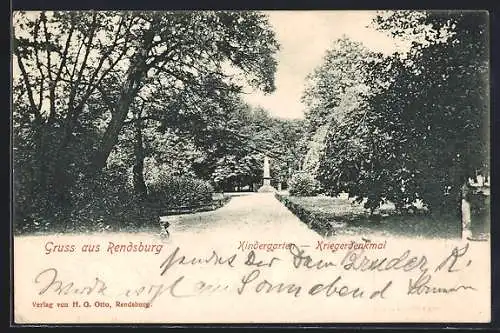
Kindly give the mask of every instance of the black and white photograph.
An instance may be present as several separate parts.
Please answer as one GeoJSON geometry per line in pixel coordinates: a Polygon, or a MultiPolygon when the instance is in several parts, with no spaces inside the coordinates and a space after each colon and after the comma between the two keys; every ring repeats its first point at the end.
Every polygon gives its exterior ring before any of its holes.
{"type": "Polygon", "coordinates": [[[52,323],[290,323],[465,322],[488,323],[491,319],[490,230],[490,17],[486,10],[199,10],[167,11],[44,10],[12,12],[12,91],[11,102],[14,264],[14,319],[17,324],[52,323]]]}

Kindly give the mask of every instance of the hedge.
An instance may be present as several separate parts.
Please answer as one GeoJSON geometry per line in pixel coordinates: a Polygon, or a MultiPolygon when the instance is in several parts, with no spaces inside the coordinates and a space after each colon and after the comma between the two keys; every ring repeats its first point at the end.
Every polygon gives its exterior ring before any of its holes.
{"type": "Polygon", "coordinates": [[[332,220],[332,216],[325,213],[317,212],[309,210],[305,208],[299,204],[290,200],[287,196],[280,194],[276,193],[275,197],[281,202],[295,215],[310,228],[322,235],[331,235],[335,234],[335,229],[339,227],[343,227],[346,223],[342,223],[337,225],[332,220]]]}
{"type": "Polygon", "coordinates": [[[161,204],[166,207],[176,207],[199,206],[211,203],[212,199],[213,188],[208,182],[190,177],[162,175],[156,182],[149,185],[148,188],[148,201],[161,204]]]}

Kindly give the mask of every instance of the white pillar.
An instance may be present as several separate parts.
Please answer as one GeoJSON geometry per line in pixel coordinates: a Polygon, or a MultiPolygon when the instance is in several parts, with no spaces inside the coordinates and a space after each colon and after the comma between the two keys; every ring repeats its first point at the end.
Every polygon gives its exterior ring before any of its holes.
{"type": "Polygon", "coordinates": [[[266,155],[264,158],[264,176],[263,174],[264,185],[266,185],[270,186],[271,177],[270,176],[270,164],[269,159],[266,155]]]}
{"type": "Polygon", "coordinates": [[[259,188],[258,192],[273,192],[277,191],[271,186],[270,165],[270,159],[266,156],[264,157],[263,178],[263,185],[259,188]]]}
{"type": "Polygon", "coordinates": [[[471,205],[468,199],[469,194],[470,190],[467,185],[468,184],[464,184],[462,187],[461,213],[462,231],[462,239],[466,240],[467,238],[472,236],[471,223],[472,222],[471,217],[471,205]]]}
{"type": "Polygon", "coordinates": [[[462,199],[461,207],[462,221],[462,237],[464,240],[472,236],[471,227],[471,209],[470,204],[466,199],[462,199]]]}
{"type": "Polygon", "coordinates": [[[269,178],[270,176],[270,166],[269,159],[266,155],[264,158],[264,176],[265,178],[269,178]]]}

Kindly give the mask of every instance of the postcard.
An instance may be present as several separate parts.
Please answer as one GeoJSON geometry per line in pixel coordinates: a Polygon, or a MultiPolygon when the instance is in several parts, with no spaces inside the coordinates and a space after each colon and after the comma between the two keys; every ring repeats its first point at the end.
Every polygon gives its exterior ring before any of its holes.
{"type": "Polygon", "coordinates": [[[14,320],[16,324],[88,324],[291,323],[486,323],[491,322],[489,20],[487,11],[328,10],[316,11],[50,11],[13,11],[12,57],[13,287],[14,320]]]}

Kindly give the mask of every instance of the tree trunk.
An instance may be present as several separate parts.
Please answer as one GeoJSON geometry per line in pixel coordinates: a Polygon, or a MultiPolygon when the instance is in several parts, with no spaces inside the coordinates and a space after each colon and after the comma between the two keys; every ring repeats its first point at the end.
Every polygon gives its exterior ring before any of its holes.
{"type": "Polygon", "coordinates": [[[134,148],[135,162],[133,168],[133,182],[135,193],[141,197],[139,198],[145,199],[147,194],[147,189],[144,178],[144,164],[145,154],[143,145],[142,128],[142,122],[140,119],[140,113],[135,123],[135,139],[134,148]]]}
{"type": "Polygon", "coordinates": [[[39,190],[45,193],[47,189],[47,167],[49,163],[47,159],[45,140],[44,136],[46,135],[45,128],[41,127],[44,126],[38,122],[35,122],[35,129],[34,134],[35,142],[35,165],[34,180],[36,183],[39,190]]]}
{"type": "Polygon", "coordinates": [[[135,97],[133,91],[135,87],[135,84],[127,79],[127,88],[124,89],[121,94],[115,111],[112,115],[111,121],[108,125],[101,141],[101,146],[94,156],[92,172],[98,172],[103,169],[106,165],[107,160],[112,150],[115,146],[118,140],[118,136],[126,119],[130,105],[134,97],[135,97]]]}
{"type": "Polygon", "coordinates": [[[93,160],[91,172],[98,172],[104,168],[111,152],[118,140],[118,136],[123,126],[127,116],[130,106],[139,92],[141,84],[148,70],[146,63],[147,56],[151,47],[154,35],[154,31],[151,30],[145,33],[144,39],[132,58],[130,66],[114,112],[101,141],[101,145],[99,149],[96,153],[93,160]]]}

